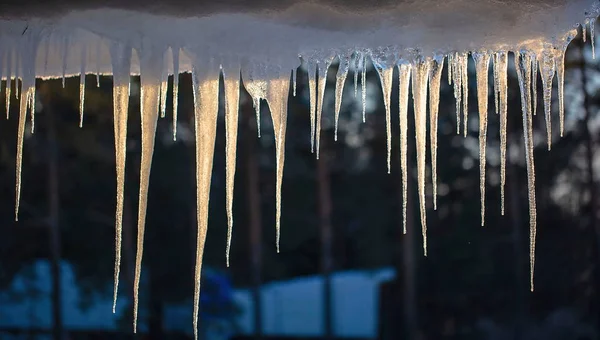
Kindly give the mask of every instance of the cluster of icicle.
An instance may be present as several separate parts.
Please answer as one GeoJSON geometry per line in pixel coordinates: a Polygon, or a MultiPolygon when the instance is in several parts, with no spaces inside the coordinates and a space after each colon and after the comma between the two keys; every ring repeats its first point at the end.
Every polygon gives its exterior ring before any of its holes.
{"type": "MultiPolygon", "coordinates": [[[[424,251],[427,252],[426,204],[425,200],[427,127],[427,103],[429,98],[429,130],[433,192],[433,206],[436,210],[436,162],[438,109],[442,70],[447,60],[448,83],[453,85],[456,107],[457,133],[467,132],[468,108],[468,52],[455,52],[444,55],[423,56],[417,51],[402,51],[391,48],[350,50],[299,56],[307,64],[309,84],[312,150],[319,156],[323,99],[328,68],[337,59],[339,63],[335,87],[335,140],[344,84],[352,65],[354,72],[354,94],[358,94],[359,73],[361,78],[364,120],[367,61],[371,60],[380,78],[386,111],[387,165],[390,172],[391,138],[391,94],[394,68],[399,70],[399,109],[401,170],[404,194],[403,213],[406,224],[407,156],[407,117],[409,101],[409,82],[412,82],[415,127],[418,192],[424,251]]],[[[208,225],[209,197],[218,110],[219,80],[223,74],[225,95],[226,153],[226,208],[228,221],[227,260],[228,266],[233,220],[232,206],[236,156],[240,78],[253,100],[258,118],[261,102],[264,98],[270,109],[276,145],[276,220],[277,248],[279,252],[281,192],[284,165],[288,94],[291,86],[296,94],[296,70],[291,70],[272,64],[209,55],[199,50],[184,50],[192,58],[192,70],[195,120],[197,208],[198,223],[193,322],[196,337],[202,258],[208,225]]],[[[112,61],[117,191],[116,218],[116,244],[114,300],[116,306],[120,267],[127,129],[132,51],[136,50],[139,58],[141,81],[141,128],[142,132],[137,247],[134,288],[134,331],[137,326],[138,301],[148,189],[158,116],[165,117],[169,70],[173,69],[173,138],[176,139],[177,103],[180,47],[157,47],[145,40],[136,45],[111,42],[110,51],[112,61]],[[174,65],[166,65],[165,54],[170,51],[174,65]]],[[[549,149],[551,145],[551,97],[553,77],[557,75],[560,130],[562,136],[564,126],[563,93],[565,49],[578,31],[574,30],[552,43],[534,43],[513,52],[520,87],[529,197],[531,284],[532,290],[535,255],[536,221],[535,179],[533,150],[532,117],[537,111],[537,84],[538,68],[542,79],[543,100],[549,149]]],[[[10,46],[5,46],[0,54],[0,71],[6,82],[7,116],[11,97],[11,82],[21,80],[21,95],[17,86],[15,96],[20,101],[16,169],[16,215],[19,208],[23,143],[27,112],[30,112],[31,130],[34,131],[36,58],[44,32],[31,28],[10,46]]],[[[479,120],[481,220],[483,226],[485,211],[486,140],[488,116],[488,71],[492,63],[495,111],[500,120],[501,190],[501,210],[504,215],[504,200],[507,112],[507,67],[509,50],[470,52],[475,62],[479,120]]],[[[85,83],[84,76],[88,69],[84,63],[81,67],[80,98],[80,126],[83,121],[85,83]]],[[[594,20],[590,19],[589,24],[593,44],[594,20]]]]}

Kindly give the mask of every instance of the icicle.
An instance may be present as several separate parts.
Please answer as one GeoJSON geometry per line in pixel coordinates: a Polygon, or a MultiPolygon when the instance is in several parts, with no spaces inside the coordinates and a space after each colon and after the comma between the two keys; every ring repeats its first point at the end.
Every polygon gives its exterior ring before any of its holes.
{"type": "Polygon", "coordinates": [[[498,57],[498,53],[494,53],[492,56],[493,62],[493,74],[494,94],[494,98],[495,112],[497,116],[499,113],[499,93],[500,89],[498,72],[498,63],[497,59],[498,57]]]}
{"type": "Polygon", "coordinates": [[[117,195],[116,199],[115,236],[114,294],[113,295],[113,313],[115,313],[118,293],[120,269],[121,257],[123,211],[124,199],[125,175],[127,132],[127,125],[129,101],[130,79],[130,67],[132,50],[130,46],[113,43],[110,46],[110,52],[112,64],[113,78],[113,113],[115,144],[116,170],[117,185],[116,188],[117,195]]]}
{"type": "Polygon", "coordinates": [[[462,99],[463,107],[463,115],[464,137],[466,137],[468,133],[468,73],[468,53],[465,52],[460,55],[459,61],[459,65],[461,72],[461,79],[463,94],[462,93],[463,101],[462,99]]]}
{"type": "Polygon", "coordinates": [[[209,67],[196,58],[192,71],[193,79],[193,86],[195,117],[196,161],[197,224],[197,241],[195,275],[194,303],[193,322],[195,339],[198,339],[198,324],[202,262],[208,224],[208,215],[210,191],[218,111],[219,81],[218,65],[211,61],[209,67]]]}
{"type": "Polygon", "coordinates": [[[481,226],[484,226],[485,216],[485,205],[486,155],[487,126],[488,124],[488,81],[489,61],[490,55],[486,52],[472,53],[476,66],[476,73],[477,91],[479,118],[479,150],[480,172],[480,184],[481,220],[481,226]]]}
{"type": "Polygon", "coordinates": [[[594,34],[595,27],[595,23],[596,19],[591,19],[590,22],[590,39],[592,50],[592,58],[595,59],[595,32],[594,34]]]}
{"type": "Polygon", "coordinates": [[[534,288],[533,280],[535,264],[536,228],[536,209],[535,186],[535,175],[534,156],[533,151],[534,147],[533,142],[532,115],[531,113],[532,107],[530,91],[531,83],[531,54],[527,52],[515,52],[515,65],[517,72],[521,93],[521,97],[523,121],[523,132],[526,158],[528,181],[528,193],[530,224],[530,287],[532,292],[534,288]]]}
{"type": "Polygon", "coordinates": [[[173,97],[172,95],[173,101],[173,140],[176,141],[177,129],[178,98],[179,78],[180,61],[179,60],[179,51],[180,51],[179,47],[172,47],[173,59],[173,97]]]}
{"type": "Polygon", "coordinates": [[[163,118],[166,116],[166,107],[167,99],[168,83],[169,73],[167,65],[166,67],[166,62],[167,58],[165,57],[164,59],[165,65],[163,65],[162,69],[160,99],[160,117],[163,118]]]}
{"type": "Polygon", "coordinates": [[[154,148],[156,130],[159,108],[159,102],[161,79],[161,72],[163,64],[164,51],[150,46],[144,46],[139,50],[140,68],[140,75],[141,89],[140,94],[141,104],[141,136],[142,134],[140,173],[139,199],[138,214],[138,227],[136,257],[135,269],[133,306],[134,312],[134,334],[137,330],[138,303],[139,301],[139,288],[141,276],[143,249],[143,245],[150,173],[154,148]]]}
{"type": "Polygon", "coordinates": [[[425,195],[425,169],[426,147],[426,123],[427,85],[430,68],[430,62],[421,60],[414,65],[412,71],[412,89],[414,105],[415,129],[415,133],[417,156],[417,166],[418,188],[420,209],[424,255],[427,256],[427,233],[425,195]]]}
{"type": "Polygon", "coordinates": [[[350,56],[346,55],[339,55],[339,60],[340,60],[336,77],[335,100],[335,117],[334,140],[337,141],[338,133],[338,126],[339,116],[341,108],[342,99],[344,87],[350,65],[350,56]]]}
{"type": "Polygon", "coordinates": [[[462,77],[462,73],[460,70],[458,60],[458,55],[457,53],[453,55],[451,53],[449,56],[449,70],[452,69],[449,72],[453,73],[453,85],[454,95],[456,102],[456,133],[460,134],[461,113],[462,89],[462,83],[461,85],[462,77]]]}
{"type": "Polygon", "coordinates": [[[361,58],[359,53],[355,51],[355,55],[354,59],[355,63],[354,68],[354,97],[357,98],[358,94],[358,76],[360,61],[361,58]]]}
{"type": "Polygon", "coordinates": [[[587,19],[581,26],[582,31],[582,35],[583,43],[587,42],[586,41],[587,34],[586,29],[588,21],[587,19]]]}
{"type": "Polygon", "coordinates": [[[441,78],[444,62],[443,57],[432,60],[431,69],[429,83],[430,81],[429,90],[430,120],[430,138],[431,162],[432,166],[431,170],[432,174],[433,196],[433,202],[434,210],[437,210],[437,142],[438,120],[439,103],[440,93],[440,86],[441,78]]]}
{"type": "Polygon", "coordinates": [[[317,63],[313,59],[308,62],[308,69],[309,91],[310,119],[311,121],[311,153],[314,153],[315,136],[316,124],[316,107],[317,87],[316,83],[317,63]]]}
{"type": "Polygon", "coordinates": [[[448,75],[448,85],[451,85],[452,83],[452,79],[453,57],[451,56],[454,56],[450,53],[447,57],[448,69],[447,71],[448,75]]]}
{"type": "Polygon", "coordinates": [[[225,113],[226,135],[226,208],[228,225],[226,255],[226,264],[229,268],[230,260],[230,254],[233,224],[233,204],[234,184],[236,165],[236,155],[238,132],[238,118],[240,90],[240,64],[235,62],[223,69],[223,74],[225,94],[225,113]]]}
{"type": "Polygon", "coordinates": [[[68,36],[65,36],[64,40],[63,41],[63,46],[62,56],[63,60],[62,69],[62,85],[63,89],[65,88],[66,84],[66,74],[68,58],[68,55],[70,40],[68,36]]]}
{"type": "Polygon", "coordinates": [[[537,80],[538,70],[537,57],[533,52],[531,55],[532,68],[531,66],[532,74],[532,89],[533,111],[533,115],[535,116],[537,112],[537,80]]]}
{"type": "Polygon", "coordinates": [[[399,74],[399,115],[400,137],[401,161],[402,182],[403,198],[403,203],[402,207],[403,211],[403,232],[405,235],[407,231],[406,226],[406,221],[408,193],[407,189],[408,179],[407,145],[408,125],[407,114],[408,116],[408,98],[411,70],[411,64],[398,64],[399,74]]]}
{"type": "Polygon", "coordinates": [[[364,54],[362,64],[361,79],[362,93],[361,91],[362,97],[362,115],[363,123],[367,122],[366,121],[366,78],[367,60],[367,56],[368,55],[364,54]]]}
{"type": "Polygon", "coordinates": [[[259,63],[255,64],[250,64],[246,62],[245,67],[242,67],[243,77],[245,87],[248,92],[252,98],[254,108],[256,112],[257,128],[258,137],[261,137],[260,129],[261,131],[260,116],[260,100],[266,96],[266,83],[264,75],[264,65],[259,63]],[[259,73],[260,70],[263,73],[259,73]]]}
{"type": "Polygon", "coordinates": [[[5,92],[6,98],[6,116],[7,120],[9,119],[10,107],[11,98],[12,76],[12,56],[13,54],[11,49],[9,48],[7,52],[7,58],[6,65],[7,69],[6,76],[6,89],[5,87],[6,94],[5,92]]]}
{"type": "Polygon", "coordinates": [[[391,54],[388,50],[372,55],[372,60],[381,82],[383,98],[386,114],[386,131],[387,153],[387,168],[388,174],[391,173],[391,99],[391,95],[393,79],[392,79],[394,67],[396,63],[396,56],[391,54]]]}
{"type": "Polygon", "coordinates": [[[16,60],[17,64],[16,65],[15,86],[15,98],[18,100],[20,96],[20,88],[21,70],[21,65],[22,59],[21,55],[18,54],[16,60]]]}
{"type": "Polygon", "coordinates": [[[500,118],[500,158],[501,168],[500,172],[501,182],[500,186],[501,192],[501,214],[504,215],[505,207],[505,169],[506,159],[507,137],[507,91],[508,87],[507,78],[507,52],[501,51],[495,54],[494,68],[497,69],[497,79],[498,102],[500,118]]]}
{"type": "Polygon", "coordinates": [[[38,32],[31,28],[22,39],[18,54],[22,57],[23,69],[23,87],[25,94],[20,97],[20,107],[18,128],[17,135],[16,173],[16,193],[15,216],[15,221],[18,221],[18,215],[20,203],[21,189],[21,182],[22,162],[24,139],[25,127],[27,110],[30,98],[35,98],[35,67],[39,37],[38,32]]]}
{"type": "Polygon", "coordinates": [[[566,50],[568,45],[577,34],[577,30],[575,28],[569,32],[563,37],[562,46],[554,48],[554,60],[556,68],[557,76],[558,90],[559,112],[559,122],[560,136],[563,137],[564,129],[564,59],[566,50]]]}
{"type": "Polygon", "coordinates": [[[543,91],[544,106],[545,116],[547,135],[547,140],[548,150],[551,150],[552,137],[551,128],[551,105],[552,83],[555,71],[555,65],[553,56],[545,49],[539,57],[539,61],[541,72],[543,91]]]}
{"type": "Polygon", "coordinates": [[[84,106],[85,84],[86,65],[87,55],[87,47],[82,45],[81,58],[80,82],[79,91],[79,97],[80,101],[79,110],[80,116],[79,125],[80,129],[83,125],[84,113],[84,106]]]}
{"type": "Polygon", "coordinates": [[[270,80],[268,86],[267,102],[270,108],[274,131],[276,148],[276,166],[277,170],[276,183],[276,247],[278,254],[280,251],[280,240],[281,230],[280,226],[281,214],[281,192],[285,155],[285,138],[287,122],[287,113],[289,85],[289,78],[284,76],[280,73],[278,78],[270,80]]]}
{"type": "Polygon", "coordinates": [[[293,68],[292,71],[292,76],[293,90],[293,94],[294,98],[296,96],[297,80],[297,68],[293,68]]]}
{"type": "Polygon", "coordinates": [[[100,71],[101,59],[100,61],[101,47],[102,46],[101,42],[98,42],[96,45],[96,84],[99,89],[100,85],[100,71]]]}
{"type": "Polygon", "coordinates": [[[320,145],[320,141],[322,118],[322,114],[323,102],[324,96],[328,70],[331,64],[334,57],[329,57],[324,60],[318,63],[318,87],[316,117],[316,159],[319,159],[320,145]]]}

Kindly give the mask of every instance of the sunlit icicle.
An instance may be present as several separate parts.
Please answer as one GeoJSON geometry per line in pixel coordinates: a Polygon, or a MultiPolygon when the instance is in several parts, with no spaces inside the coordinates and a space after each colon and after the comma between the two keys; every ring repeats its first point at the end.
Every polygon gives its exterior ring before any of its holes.
{"type": "Polygon", "coordinates": [[[461,80],[463,93],[462,92],[463,116],[463,120],[464,138],[468,135],[468,88],[468,53],[461,53],[459,60],[460,60],[461,80]]]}
{"type": "Polygon", "coordinates": [[[517,72],[520,87],[523,121],[523,131],[527,169],[528,185],[528,195],[530,223],[530,288],[532,292],[534,288],[533,280],[535,264],[536,228],[536,209],[535,186],[535,171],[533,149],[534,149],[533,140],[532,117],[532,107],[530,87],[531,87],[531,60],[532,56],[527,52],[515,52],[515,65],[517,72]]]}
{"type": "Polygon", "coordinates": [[[408,193],[407,189],[408,179],[408,162],[407,158],[408,134],[408,102],[410,78],[412,65],[403,63],[398,65],[399,73],[399,115],[400,137],[400,144],[401,154],[400,156],[401,164],[403,199],[402,209],[403,213],[403,232],[405,235],[407,231],[406,222],[408,193]]]}
{"type": "Polygon", "coordinates": [[[239,62],[230,62],[223,70],[223,74],[225,94],[225,117],[226,139],[226,209],[228,225],[226,252],[226,264],[228,268],[230,264],[230,254],[233,225],[233,208],[234,186],[236,163],[236,156],[238,133],[238,119],[240,91],[240,66],[239,62]]]}
{"type": "Polygon", "coordinates": [[[23,88],[26,93],[20,97],[20,107],[17,137],[16,172],[16,193],[15,216],[15,221],[18,221],[18,215],[20,203],[21,189],[21,181],[22,163],[24,139],[26,116],[30,97],[35,98],[35,66],[37,49],[39,42],[39,32],[31,28],[22,39],[19,53],[22,58],[23,76],[23,88]]]}
{"type": "Polygon", "coordinates": [[[564,131],[564,63],[565,53],[568,45],[577,34],[577,30],[573,29],[564,36],[562,46],[554,47],[553,52],[554,60],[556,68],[558,88],[559,122],[560,136],[563,137],[564,131]]]}
{"type": "Polygon", "coordinates": [[[444,62],[443,57],[439,57],[434,59],[431,64],[431,70],[429,82],[429,96],[430,118],[430,142],[431,164],[433,195],[433,202],[434,210],[437,210],[437,160],[438,118],[440,91],[440,86],[441,78],[444,62]]]}
{"type": "Polygon", "coordinates": [[[320,140],[321,132],[322,118],[323,102],[326,84],[327,77],[327,73],[330,66],[334,57],[329,57],[324,60],[318,63],[318,85],[317,83],[318,90],[317,97],[316,120],[316,133],[315,137],[316,141],[316,159],[319,159],[320,151],[320,140]]]}
{"type": "Polygon", "coordinates": [[[494,97],[495,112],[497,116],[499,113],[499,93],[500,89],[498,72],[498,68],[497,63],[498,65],[497,57],[498,59],[498,53],[494,53],[493,55],[492,53],[493,74],[494,96],[494,97]]]}
{"type": "Polygon", "coordinates": [[[130,81],[130,71],[132,50],[131,46],[117,43],[110,44],[110,50],[113,78],[113,113],[116,168],[116,177],[117,181],[116,190],[115,235],[115,253],[114,276],[113,311],[115,314],[118,293],[120,270],[122,242],[122,228],[124,197],[127,132],[127,125],[129,101],[130,81]]]}
{"type": "Polygon", "coordinates": [[[358,94],[358,77],[360,61],[360,54],[357,52],[355,52],[354,57],[354,63],[355,61],[354,68],[354,97],[357,98],[358,94]]]}
{"type": "Polygon", "coordinates": [[[339,116],[341,108],[342,98],[344,89],[344,85],[347,77],[350,65],[350,56],[341,54],[339,57],[339,63],[338,70],[336,76],[335,101],[334,136],[334,140],[337,141],[338,137],[338,128],[339,116]]]}
{"type": "Polygon", "coordinates": [[[501,200],[501,214],[504,215],[505,207],[505,170],[506,160],[507,138],[507,91],[508,87],[507,78],[507,64],[508,66],[507,52],[503,51],[495,53],[495,62],[494,66],[497,70],[497,75],[498,79],[497,83],[498,95],[499,99],[498,100],[500,119],[500,178],[501,200]]]}
{"type": "Polygon", "coordinates": [[[447,55],[448,70],[447,68],[448,80],[448,85],[451,85],[452,83],[453,62],[453,54],[451,53],[447,55]]]}
{"type": "Polygon", "coordinates": [[[219,68],[212,59],[206,66],[197,56],[192,69],[195,119],[196,161],[197,228],[197,246],[196,253],[193,320],[194,336],[198,340],[198,324],[202,262],[208,226],[209,201],[217,123],[219,95],[219,68]]]}
{"type": "Polygon", "coordinates": [[[462,77],[462,73],[460,70],[458,60],[458,54],[456,53],[450,55],[449,60],[449,68],[453,74],[453,89],[454,95],[456,102],[456,133],[460,134],[461,113],[462,89],[461,79],[462,77]]]}
{"type": "Polygon", "coordinates": [[[477,93],[479,117],[479,151],[480,173],[480,185],[481,221],[481,225],[484,226],[485,216],[485,194],[486,172],[486,152],[488,116],[488,78],[490,54],[487,52],[478,52],[472,54],[475,61],[476,70],[477,93]]]}
{"type": "Polygon", "coordinates": [[[591,19],[590,22],[590,39],[592,51],[592,58],[595,59],[595,23],[596,19],[591,19]]]}
{"type": "Polygon", "coordinates": [[[366,121],[366,94],[367,86],[366,81],[367,59],[367,53],[363,54],[362,63],[361,77],[361,81],[362,109],[362,115],[363,123],[367,122],[366,121]]]}
{"type": "Polygon", "coordinates": [[[261,99],[266,96],[266,84],[263,64],[251,64],[246,62],[242,69],[242,77],[244,84],[244,86],[252,98],[254,108],[256,113],[257,129],[258,138],[261,138],[261,127],[260,104],[261,99]]]}
{"type": "Polygon", "coordinates": [[[292,71],[292,78],[293,90],[293,94],[294,98],[296,96],[297,84],[297,68],[293,68],[292,71]]]}
{"type": "Polygon", "coordinates": [[[531,77],[532,83],[532,92],[533,112],[534,117],[537,113],[537,79],[538,71],[537,56],[532,51],[531,56],[531,60],[532,64],[531,69],[532,73],[531,77]]]}
{"type": "Polygon", "coordinates": [[[555,71],[555,65],[553,56],[545,49],[539,57],[539,61],[542,81],[544,106],[545,118],[546,125],[547,139],[548,150],[550,150],[552,141],[551,120],[551,106],[552,84],[553,79],[555,71]]]}
{"type": "Polygon", "coordinates": [[[179,81],[180,61],[179,59],[180,51],[179,47],[172,47],[173,59],[173,96],[172,94],[173,102],[173,140],[176,141],[177,130],[178,108],[178,101],[179,81]]]}
{"type": "Polygon", "coordinates": [[[168,68],[166,64],[167,59],[168,58],[164,57],[164,65],[161,67],[162,71],[161,78],[160,101],[160,117],[163,118],[166,116],[167,92],[168,90],[168,84],[169,72],[168,68]]]}
{"type": "Polygon", "coordinates": [[[85,85],[86,66],[87,54],[87,47],[84,45],[82,45],[81,56],[80,82],[79,91],[79,101],[80,99],[79,108],[79,125],[80,129],[83,125],[84,113],[85,85]]]}
{"type": "Polygon", "coordinates": [[[393,73],[396,62],[395,57],[390,57],[389,52],[385,52],[381,58],[378,54],[372,56],[373,64],[380,79],[386,115],[385,117],[386,123],[386,135],[387,157],[387,168],[388,174],[391,173],[391,141],[392,137],[391,132],[391,95],[393,80],[393,73]]]}
{"type": "Polygon", "coordinates": [[[62,87],[65,88],[66,84],[66,74],[69,51],[70,40],[69,35],[65,36],[63,40],[62,51],[62,62],[63,60],[62,69],[62,87]]]}
{"type": "Polygon", "coordinates": [[[6,102],[6,118],[9,119],[10,109],[11,98],[12,76],[12,56],[13,54],[11,49],[8,49],[6,53],[7,54],[6,65],[6,86],[5,90],[6,102]]]}
{"type": "Polygon", "coordinates": [[[143,45],[138,54],[140,61],[140,78],[141,88],[140,92],[141,122],[141,152],[140,175],[137,240],[134,285],[133,307],[134,311],[133,327],[135,333],[137,330],[137,322],[139,298],[139,288],[141,276],[144,237],[150,174],[154,149],[156,129],[159,110],[159,103],[161,79],[161,72],[163,64],[164,51],[153,46],[143,45]]]}
{"type": "Polygon", "coordinates": [[[430,67],[430,61],[419,60],[413,65],[412,74],[412,87],[415,123],[415,131],[417,162],[417,174],[421,224],[422,230],[424,255],[427,256],[427,234],[426,213],[425,190],[425,175],[426,145],[426,127],[427,123],[426,119],[427,89],[430,67]]]}
{"type": "Polygon", "coordinates": [[[311,133],[311,152],[314,153],[314,149],[316,128],[316,117],[317,87],[317,83],[316,79],[317,75],[317,62],[311,59],[308,63],[308,70],[309,92],[309,107],[310,111],[311,133]]]}
{"type": "Polygon", "coordinates": [[[21,67],[22,59],[21,55],[17,54],[16,63],[15,82],[15,98],[18,100],[20,96],[20,87],[21,71],[21,67]]]}

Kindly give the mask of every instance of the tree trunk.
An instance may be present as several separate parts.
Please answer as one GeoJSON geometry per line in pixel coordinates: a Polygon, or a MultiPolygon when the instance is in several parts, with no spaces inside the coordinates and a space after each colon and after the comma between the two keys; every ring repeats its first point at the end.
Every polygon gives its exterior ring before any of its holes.
{"type": "Polygon", "coordinates": [[[331,218],[332,210],[330,179],[328,164],[329,158],[328,141],[326,138],[321,140],[320,151],[321,159],[317,161],[317,186],[318,184],[317,198],[319,218],[319,224],[321,243],[321,270],[324,282],[323,291],[323,305],[324,339],[332,339],[334,335],[333,326],[332,286],[331,279],[331,274],[333,269],[332,246],[333,235],[331,218]]]}
{"type": "Polygon", "coordinates": [[[51,259],[52,293],[51,292],[53,327],[53,339],[58,340],[63,340],[62,304],[61,283],[61,270],[60,266],[61,260],[60,216],[59,169],[59,148],[55,124],[55,115],[49,99],[45,104],[45,109],[48,122],[48,195],[49,208],[48,224],[50,236],[49,243],[51,259]]]}
{"type": "Polygon", "coordinates": [[[246,120],[248,129],[245,134],[246,142],[246,146],[247,184],[248,182],[247,200],[249,213],[250,235],[250,250],[251,266],[252,294],[254,302],[253,318],[254,332],[255,339],[263,339],[261,287],[262,281],[262,227],[261,204],[260,179],[260,170],[258,162],[259,154],[256,149],[256,140],[257,136],[256,123],[253,118],[254,117],[252,108],[247,107],[245,111],[248,117],[246,120]]]}

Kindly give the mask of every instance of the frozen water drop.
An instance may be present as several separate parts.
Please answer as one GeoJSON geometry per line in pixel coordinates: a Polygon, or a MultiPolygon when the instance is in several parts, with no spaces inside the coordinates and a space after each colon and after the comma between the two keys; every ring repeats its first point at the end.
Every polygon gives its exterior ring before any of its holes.
{"type": "Polygon", "coordinates": [[[431,64],[430,83],[429,87],[430,123],[431,162],[432,166],[431,170],[432,174],[433,196],[433,202],[434,210],[437,210],[437,148],[438,114],[439,109],[440,87],[441,78],[444,62],[443,57],[435,57],[431,64]]]}

